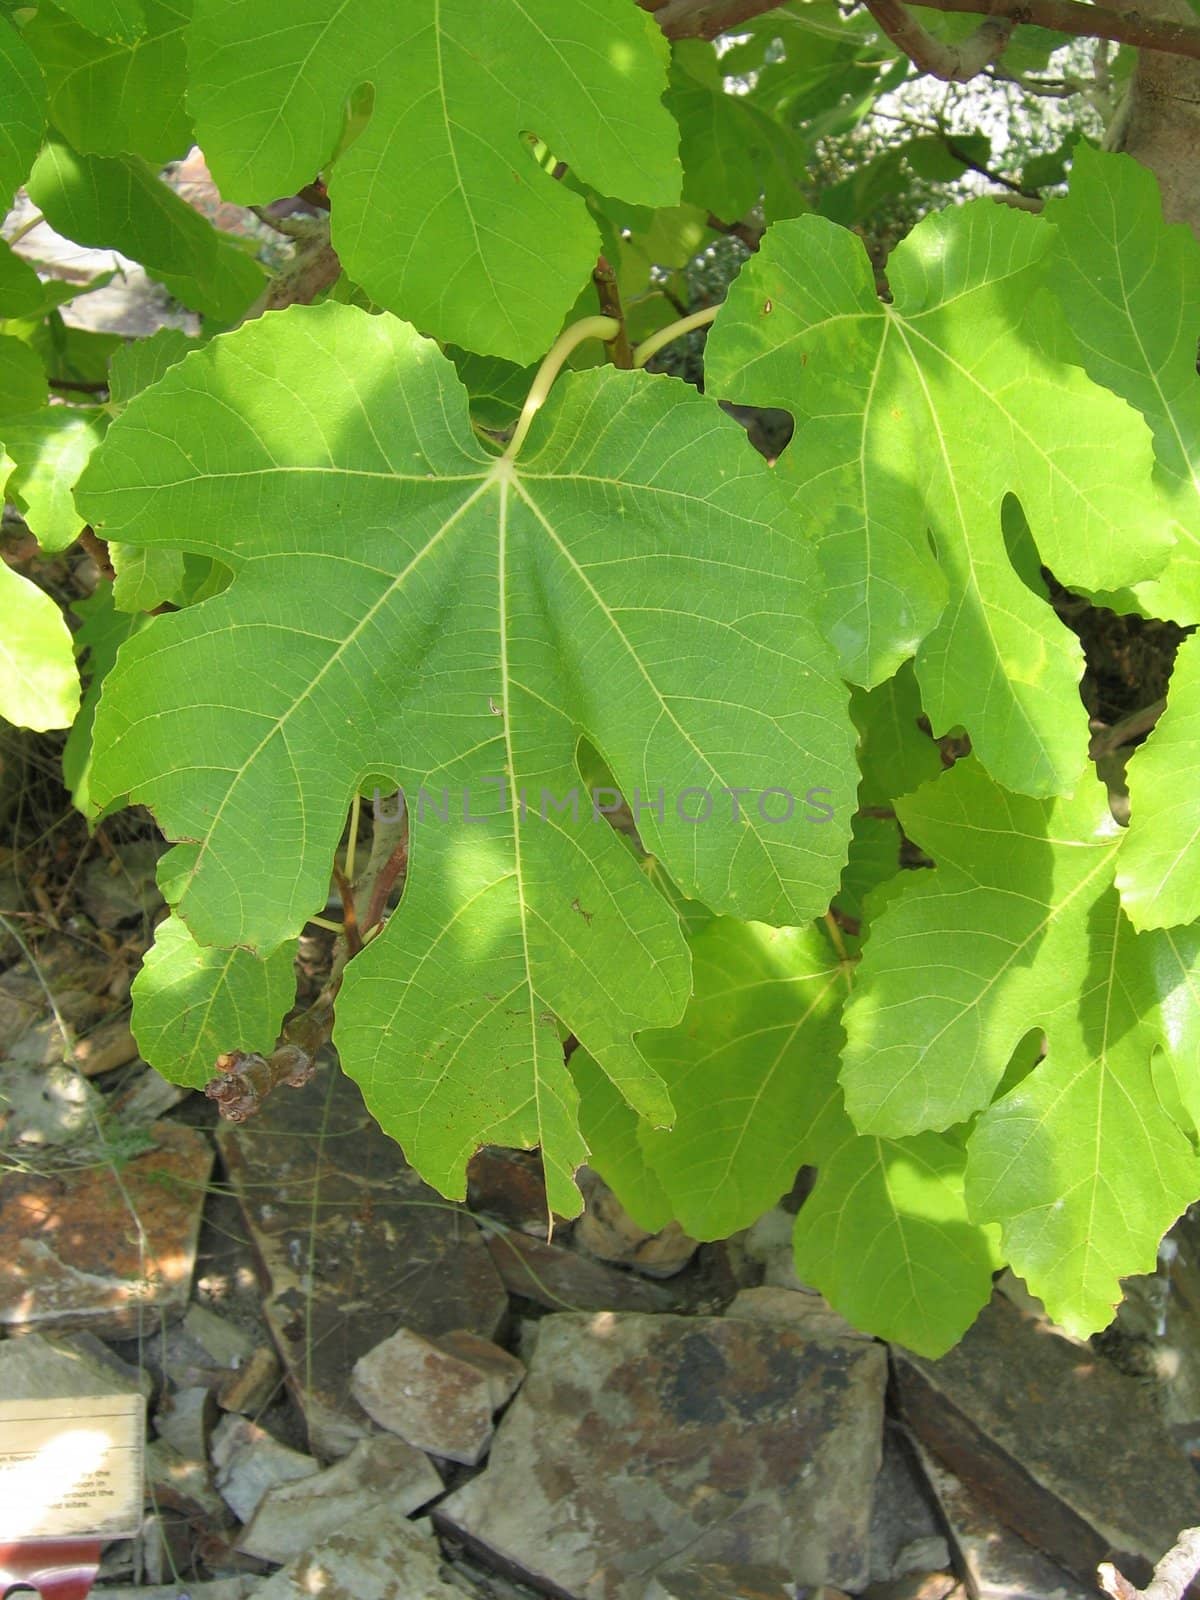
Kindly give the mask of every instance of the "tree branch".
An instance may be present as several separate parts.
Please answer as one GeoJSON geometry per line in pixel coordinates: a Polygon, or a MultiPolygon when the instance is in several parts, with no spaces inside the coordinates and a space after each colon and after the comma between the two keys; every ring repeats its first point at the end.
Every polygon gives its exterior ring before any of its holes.
{"type": "Polygon", "coordinates": [[[971,36],[960,44],[948,44],[933,37],[910,14],[900,0],[866,0],[867,9],[886,36],[908,57],[918,69],[944,81],[965,83],[976,76],[1003,54],[1015,24],[1007,18],[989,16],[971,36]]]}
{"type": "MultiPolygon", "coordinates": [[[[1080,37],[1097,38],[1200,60],[1200,26],[1147,15],[1135,6],[1117,9],[1076,0],[913,0],[917,4],[946,12],[974,14],[1018,25],[1034,25],[1080,37]]],[[[643,9],[653,13],[667,38],[701,37],[710,40],[776,8],[781,0],[637,0],[643,9]]]]}
{"type": "Polygon", "coordinates": [[[1155,1567],[1153,1580],[1145,1590],[1138,1590],[1110,1563],[1102,1563],[1098,1569],[1099,1582],[1103,1592],[1114,1600],[1180,1600],[1190,1584],[1200,1570],[1200,1527],[1193,1527],[1181,1533],[1176,1544],[1155,1567]]]}

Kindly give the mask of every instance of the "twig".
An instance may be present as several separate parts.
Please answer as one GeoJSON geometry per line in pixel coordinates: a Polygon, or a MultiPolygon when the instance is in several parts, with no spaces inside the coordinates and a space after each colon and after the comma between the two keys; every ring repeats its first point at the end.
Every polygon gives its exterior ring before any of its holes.
{"type": "MultiPolygon", "coordinates": [[[[1147,15],[1135,6],[1119,9],[1086,3],[1082,0],[912,0],[916,4],[947,12],[974,14],[1019,25],[1032,25],[1085,38],[1098,38],[1200,60],[1200,26],[1147,15]]],[[[641,7],[653,13],[667,38],[701,37],[710,40],[776,8],[780,0],[637,0],[641,7]]]]}
{"type": "Polygon", "coordinates": [[[108,543],[97,535],[90,525],[85,525],[78,537],[78,544],[94,562],[99,570],[101,578],[109,582],[115,581],[116,574],[111,559],[108,543]]]}
{"type": "Polygon", "coordinates": [[[601,314],[614,319],[617,324],[617,332],[608,344],[614,366],[628,371],[633,365],[632,351],[628,335],[615,271],[604,255],[600,255],[593,273],[601,314]]]}
{"type": "Polygon", "coordinates": [[[1103,1563],[1097,1568],[1101,1590],[1113,1600],[1180,1600],[1190,1584],[1200,1571],[1200,1526],[1183,1530],[1172,1549],[1155,1566],[1153,1579],[1145,1590],[1138,1590],[1110,1563],[1103,1563]]]}
{"type": "Polygon", "coordinates": [[[299,1089],[309,1082],[315,1073],[315,1060],[317,1053],[330,1036],[333,1020],[333,982],[312,1006],[285,1027],[280,1043],[269,1056],[237,1051],[221,1054],[215,1063],[219,1076],[205,1084],[205,1094],[216,1103],[222,1118],[239,1124],[260,1110],[263,1100],[280,1084],[299,1089]]]}
{"type": "Polygon", "coordinates": [[[1089,747],[1089,755],[1092,760],[1098,760],[1150,732],[1167,706],[1166,698],[1160,698],[1111,725],[1100,729],[1093,733],[1089,747]]]}
{"type": "Polygon", "coordinates": [[[338,889],[343,909],[342,933],[347,945],[349,959],[357,954],[364,946],[357,922],[353,887],[346,875],[335,863],[333,870],[334,881],[338,889]]]}
{"type": "Polygon", "coordinates": [[[710,212],[706,219],[709,227],[728,236],[736,238],[752,253],[757,252],[760,246],[764,230],[743,221],[729,223],[725,222],[710,212]]]}
{"type": "Polygon", "coordinates": [[[967,82],[1001,57],[1009,42],[1015,23],[1007,18],[990,15],[969,38],[958,44],[949,44],[934,38],[906,9],[900,0],[865,0],[867,8],[884,33],[913,63],[918,69],[946,82],[967,82]]]}

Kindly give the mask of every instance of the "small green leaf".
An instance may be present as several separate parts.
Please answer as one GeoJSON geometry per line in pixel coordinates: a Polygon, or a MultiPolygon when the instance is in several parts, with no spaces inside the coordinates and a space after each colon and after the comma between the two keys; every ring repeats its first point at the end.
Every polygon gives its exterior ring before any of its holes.
{"type": "Polygon", "coordinates": [[[149,337],[121,344],[113,357],[109,371],[109,387],[111,403],[122,407],[137,394],[157,381],[170,368],[192,351],[201,347],[200,343],[177,329],[162,328],[149,337]]]}
{"type": "Polygon", "coordinates": [[[111,247],[139,262],[180,301],[220,323],[231,322],[243,314],[266,285],[262,269],[237,245],[218,232],[162,182],[150,166],[135,156],[112,159],[80,155],[54,138],[42,149],[29,180],[29,194],[55,229],[80,244],[98,248],[111,247]]]}
{"type": "Polygon", "coordinates": [[[64,550],[77,538],[86,519],[77,512],[71,492],[107,424],[107,414],[99,408],[55,406],[25,416],[5,418],[2,432],[12,461],[6,494],[19,505],[30,528],[45,552],[64,550]]]}
{"type": "Polygon", "coordinates": [[[142,615],[133,616],[117,611],[113,602],[112,586],[101,583],[91,595],[72,604],[71,609],[81,622],[73,637],[73,645],[85,684],[79,711],[72,724],[63,748],[62,758],[63,778],[76,808],[85,816],[92,815],[89,788],[94,718],[104,679],[114,663],[119,646],[148,620],[142,615]]]}
{"type": "Polygon", "coordinates": [[[1167,706],[1145,744],[1135,752],[1126,768],[1132,818],[1116,876],[1122,904],[1133,926],[1140,930],[1187,924],[1200,919],[1200,650],[1192,637],[1181,644],[1171,678],[1167,706]]]}
{"type": "Polygon", "coordinates": [[[217,1055],[236,1050],[267,1055],[274,1049],[283,1018],[295,999],[294,941],[281,946],[264,960],[243,949],[222,949],[198,945],[179,916],[170,916],[157,926],[154,941],[133,984],[131,1026],[141,1054],[150,1065],[173,1082],[200,1089],[214,1074],[217,1055]]]}
{"type": "Polygon", "coordinates": [[[441,339],[523,364],[541,356],[595,265],[600,238],[581,201],[536,165],[526,136],[532,131],[584,181],[623,200],[654,207],[679,199],[677,132],[660,99],[666,84],[667,46],[653,19],[626,0],[406,0],[400,8],[386,0],[295,0],[280,31],[275,0],[198,0],[191,36],[192,112],[213,175],[226,198],[250,204],[292,193],[328,165],[341,137],[348,95],[363,81],[375,85],[371,119],[331,166],[333,243],[348,272],[375,300],[441,339]]]}
{"type": "Polygon", "coordinates": [[[1042,557],[1062,583],[1093,589],[1135,582],[1160,568],[1170,545],[1150,483],[1151,443],[1140,417],[1072,366],[1042,353],[1038,332],[1058,311],[1040,288],[1051,232],[1037,218],[983,200],[927,217],[897,249],[887,264],[895,305],[880,303],[860,239],[812,216],[775,225],[733,286],[708,341],[706,367],[710,389],[729,399],[792,410],[798,428],[777,469],[794,485],[797,521],[817,546],[824,573],[824,622],[852,682],[880,683],[911,655],[935,734],[963,726],[987,770],[1007,787],[1031,794],[1060,793],[1078,780],[1086,758],[1086,727],[1076,712],[1081,654],[1048,605],[1030,593],[1010,564],[1000,510],[1006,493],[1019,495],[1042,557]]]}
{"type": "Polygon", "coordinates": [[[1178,541],[1164,570],[1135,591],[1148,613],[1190,624],[1200,620],[1200,394],[1196,370],[1196,330],[1200,323],[1200,245],[1186,225],[1164,226],[1157,184],[1150,170],[1129,156],[1101,153],[1082,143],[1075,152],[1068,199],[1052,202],[1046,211],[1055,235],[1052,284],[1064,319],[1078,343],[1078,357],[1087,372],[1140,410],[1153,430],[1159,478],[1165,493],[1163,519],[1178,541]]]}
{"type": "Polygon", "coordinates": [[[604,1178],[634,1221],[648,1232],[657,1232],[676,1217],[672,1203],[646,1159],[640,1137],[642,1122],[588,1052],[576,1048],[568,1062],[579,1097],[579,1127],[587,1146],[589,1162],[604,1178]]]}
{"type": "Polygon", "coordinates": [[[1001,1225],[1005,1256],[1056,1320],[1081,1337],[1107,1326],[1120,1299],[1122,1277],[1153,1271],[1159,1239],[1200,1191],[1200,1155],[1157,1097],[1151,1070],[1152,1053],[1162,1038],[1157,1013],[1190,1009],[1191,1070],[1194,1075],[1196,1033],[1197,941],[1193,936],[1186,947],[1158,932],[1134,934],[1112,890],[1096,904],[1087,920],[1093,955],[1090,974],[1053,1010],[1049,994],[1041,1010],[1050,1047],[1045,1060],[981,1116],[968,1143],[967,1194],[972,1216],[1001,1225]],[[1183,972],[1176,963],[1181,953],[1189,965],[1183,972]]]}
{"type": "Polygon", "coordinates": [[[851,713],[859,732],[858,760],[862,774],[858,800],[862,807],[888,806],[898,796],[908,794],[938,775],[943,768],[939,747],[921,725],[923,711],[912,663],[908,662],[890,679],[871,690],[856,688],[851,695],[851,713]]]}
{"type": "Polygon", "coordinates": [[[182,552],[163,548],[149,549],[126,545],[115,541],[108,546],[115,574],[113,589],[114,605],[123,612],[150,612],[165,602],[175,600],[184,581],[184,557],[182,552]]]}
{"type": "Polygon", "coordinates": [[[904,831],[935,859],[936,869],[911,874],[874,921],[846,1017],[847,1043],[841,1072],[849,1114],[860,1131],[894,1136],[948,1128],[987,1105],[1024,1033],[1088,984],[1096,957],[1089,939],[1089,914],[1109,888],[1123,835],[1110,816],[1103,787],[1082,782],[1074,799],[1037,800],[999,790],[972,759],[967,759],[896,806],[904,831]]]}
{"type": "MultiPolygon", "coordinates": [[[[69,629],[57,605],[45,592],[0,560],[0,609],[5,619],[0,635],[0,717],[15,725],[41,731],[70,727],[79,703],[79,685],[69,629]]],[[[7,464],[0,451],[0,474],[7,464]]]]}

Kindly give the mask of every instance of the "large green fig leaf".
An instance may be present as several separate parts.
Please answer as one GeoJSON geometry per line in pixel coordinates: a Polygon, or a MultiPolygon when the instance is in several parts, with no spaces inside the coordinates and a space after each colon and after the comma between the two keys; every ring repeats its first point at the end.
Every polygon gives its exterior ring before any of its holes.
{"type": "Polygon", "coordinates": [[[1098,783],[1082,784],[1074,799],[1042,800],[1008,794],[993,783],[973,760],[965,760],[895,806],[904,830],[937,862],[935,870],[913,874],[873,923],[846,1019],[847,1043],[842,1074],[848,1110],[860,1131],[892,1136],[949,1128],[988,1104],[1021,1037],[1089,988],[1104,957],[1094,946],[1090,916],[1112,883],[1123,833],[1111,819],[1104,790],[1098,783]]]}
{"type": "Polygon", "coordinates": [[[1200,391],[1196,368],[1196,344],[1200,318],[1200,245],[1186,225],[1164,226],[1156,179],[1146,167],[1128,156],[1100,153],[1081,143],[1074,155],[1068,199],[1051,203],[1046,216],[1054,223],[1055,246],[1049,278],[1062,313],[1077,342],[1078,356],[1088,374],[1140,409],[1153,430],[1158,477],[1166,493],[1164,520],[1178,541],[1163,571],[1135,589],[1147,612],[1189,624],[1200,620],[1200,391]]]}
{"type": "Polygon", "coordinates": [[[981,762],[1005,786],[1029,794],[1059,793],[1073,786],[1086,761],[1086,726],[1076,707],[1081,654],[1048,605],[1022,582],[1006,550],[1000,514],[1006,492],[1019,495],[1042,558],[1063,583],[1109,589],[1147,576],[1161,566],[1171,541],[1150,486],[1151,442],[1145,424],[1130,408],[1045,349],[1057,306],[1039,287],[1052,231],[1030,215],[982,201],[926,218],[893,254],[888,269],[895,304],[880,301],[860,239],[822,219],[805,217],[775,225],[733,286],[708,341],[708,385],[725,398],[792,410],[798,429],[779,466],[793,485],[797,522],[817,545],[824,576],[824,620],[851,680],[868,686],[880,682],[914,653],[922,699],[937,733],[965,726],[981,762]]]}
{"type": "Polygon", "coordinates": [[[329,167],[334,244],[348,272],[375,300],[433,334],[477,352],[526,362],[539,356],[555,335],[596,261],[600,237],[581,200],[537,166],[527,140],[531,133],[604,194],[649,207],[677,202],[681,182],[675,126],[660,101],[666,85],[667,46],[652,19],[628,0],[410,0],[398,7],[387,0],[295,0],[281,32],[275,0],[198,0],[191,34],[192,106],[200,141],[222,193],[230,200],[261,203],[293,192],[329,167]],[[344,136],[347,103],[362,86],[371,85],[369,116],[352,114],[352,136],[344,136]]]}
{"type": "Polygon", "coordinates": [[[1168,703],[1147,742],[1134,753],[1127,769],[1132,818],[1116,878],[1125,912],[1136,929],[1161,928],[1191,923],[1200,918],[1200,652],[1193,636],[1180,646],[1170,681],[1168,703]]]}
{"type": "MultiPolygon", "coordinates": [[[[1200,1154],[1160,1100],[1151,1069],[1156,1047],[1182,1047],[1188,1078],[1195,1078],[1200,946],[1193,932],[1180,940],[1158,931],[1135,934],[1110,888],[1085,920],[1092,962],[1081,986],[1050,1011],[1042,1009],[1049,1053],[1018,1086],[985,1111],[968,1143],[967,1198],[973,1216],[1001,1224],[1005,1256],[1059,1322],[1083,1337],[1108,1324],[1120,1299],[1122,1277],[1154,1271],[1158,1241],[1200,1191],[1200,1154]]],[[[1083,910],[1073,914],[1083,932],[1083,910]]]]}
{"type": "Polygon", "coordinates": [[[184,103],[186,68],[184,31],[189,13],[175,0],[145,0],[145,31],[137,39],[102,42],[59,7],[42,3],[24,33],[45,74],[53,123],[76,151],[101,156],[136,154],[157,165],[186,154],[193,138],[184,103]]]}
{"type": "Polygon", "coordinates": [[[384,774],[407,792],[414,824],[402,907],[346,972],[336,1038],[373,1111],[435,1184],[461,1194],[464,1162],[479,1142],[542,1143],[556,1210],[578,1208],[569,1173],[584,1155],[556,1015],[650,1120],[669,1120],[668,1096],[630,1040],[637,1030],[674,1023],[688,996],[688,956],[675,914],[585,795],[572,814],[580,736],[599,750],[637,814],[643,841],[688,895],[738,915],[798,923],[829,905],[846,851],[856,774],[846,692],[810,614],[814,584],[809,555],[786,533],[787,509],[773,476],[718,407],[674,380],[602,369],[561,379],[517,462],[489,454],[474,437],[455,369],[436,347],[393,319],[331,304],[271,315],[192,354],[128,406],[90,467],[78,497],[85,515],[107,538],[210,555],[235,573],[227,592],[152,623],[125,646],[101,696],[91,794],[97,805],[122,794],[150,805],[177,848],[167,869],[179,910],[200,943],[272,951],[321,906],[347,806],[361,782],[384,774]]]}

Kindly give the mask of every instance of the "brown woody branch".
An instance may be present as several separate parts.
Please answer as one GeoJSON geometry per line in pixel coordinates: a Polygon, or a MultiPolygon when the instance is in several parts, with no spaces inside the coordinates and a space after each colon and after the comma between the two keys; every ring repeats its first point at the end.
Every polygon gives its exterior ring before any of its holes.
{"type": "Polygon", "coordinates": [[[1200,1569],[1200,1526],[1183,1530],[1176,1544],[1155,1567],[1153,1581],[1143,1590],[1136,1589],[1111,1563],[1102,1563],[1098,1569],[1100,1588],[1114,1600],[1180,1600],[1200,1569]]]}
{"type": "Polygon", "coordinates": [[[1015,23],[1007,18],[989,16],[971,36],[959,44],[951,44],[933,38],[899,0],[866,0],[867,9],[886,36],[922,71],[947,82],[967,82],[1000,58],[1007,46],[1015,23]]]}
{"type": "MultiPolygon", "coordinates": [[[[913,0],[918,4],[946,12],[974,14],[1019,25],[1034,25],[1080,37],[1101,38],[1167,54],[1200,59],[1200,26],[1148,15],[1135,6],[1117,8],[1089,4],[1082,0],[913,0]]],[[[638,0],[642,8],[652,12],[667,38],[699,37],[711,40],[777,7],[779,0],[638,0]]]]}

